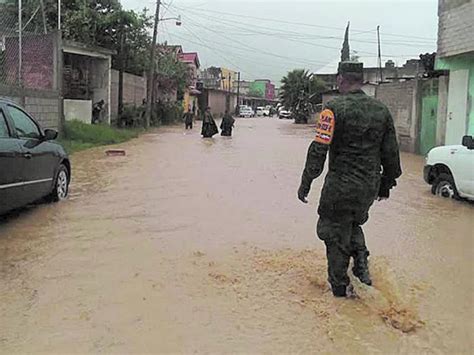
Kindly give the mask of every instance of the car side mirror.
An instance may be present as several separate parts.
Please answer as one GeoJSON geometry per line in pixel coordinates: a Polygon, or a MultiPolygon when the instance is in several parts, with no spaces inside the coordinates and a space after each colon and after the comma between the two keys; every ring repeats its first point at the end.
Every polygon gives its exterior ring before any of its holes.
{"type": "Polygon", "coordinates": [[[45,129],[43,138],[45,141],[50,141],[55,140],[58,136],[58,132],[56,130],[52,129],[45,129]]]}
{"type": "Polygon", "coordinates": [[[472,149],[474,149],[474,141],[472,136],[469,136],[467,135],[463,137],[462,141],[462,145],[466,147],[471,150],[472,149]]]}

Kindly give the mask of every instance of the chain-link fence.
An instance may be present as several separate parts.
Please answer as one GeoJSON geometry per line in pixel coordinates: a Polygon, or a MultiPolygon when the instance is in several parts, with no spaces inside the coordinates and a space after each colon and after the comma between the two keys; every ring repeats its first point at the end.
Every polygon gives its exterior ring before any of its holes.
{"type": "Polygon", "coordinates": [[[12,0],[0,0],[0,85],[17,88],[43,90],[52,90],[57,89],[58,62],[58,36],[56,30],[55,9],[51,9],[48,2],[48,10],[45,6],[45,0],[12,0]]]}

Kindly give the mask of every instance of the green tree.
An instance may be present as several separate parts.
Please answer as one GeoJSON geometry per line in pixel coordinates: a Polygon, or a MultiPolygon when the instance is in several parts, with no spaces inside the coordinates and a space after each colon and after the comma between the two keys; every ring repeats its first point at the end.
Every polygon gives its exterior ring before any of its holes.
{"type": "Polygon", "coordinates": [[[90,1],[85,2],[73,1],[68,3],[63,19],[63,32],[64,38],[94,46],[99,46],[114,50],[117,54],[113,56],[113,67],[138,75],[142,75],[147,65],[146,58],[151,41],[148,33],[151,27],[151,19],[145,8],[140,14],[132,10],[128,11],[122,9],[120,3],[116,0],[90,1]]]}
{"type": "Polygon", "coordinates": [[[178,60],[174,53],[160,53],[156,58],[157,63],[156,68],[157,68],[156,77],[158,83],[161,89],[167,92],[177,89],[178,93],[183,93],[187,86],[190,85],[191,75],[189,68],[186,64],[178,60]]]}
{"type": "Polygon", "coordinates": [[[349,61],[350,59],[350,55],[349,36],[349,29],[350,23],[348,23],[346,28],[345,33],[343,45],[341,51],[341,62],[344,61],[349,61]]]}
{"type": "Polygon", "coordinates": [[[307,123],[311,113],[313,113],[315,105],[322,102],[322,94],[327,88],[325,82],[314,76],[304,69],[295,69],[287,74],[282,80],[281,92],[280,97],[284,106],[288,109],[292,111],[295,119],[295,123],[307,123]]]}

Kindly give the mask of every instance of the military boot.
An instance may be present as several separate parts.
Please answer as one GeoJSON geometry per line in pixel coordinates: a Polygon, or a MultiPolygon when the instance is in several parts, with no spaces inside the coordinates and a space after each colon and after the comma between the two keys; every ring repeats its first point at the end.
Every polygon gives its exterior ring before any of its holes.
{"type": "Polygon", "coordinates": [[[334,296],[337,297],[356,298],[357,298],[357,295],[352,284],[347,285],[349,286],[343,286],[345,285],[331,287],[334,296]]]}
{"type": "Polygon", "coordinates": [[[336,297],[346,297],[347,295],[346,286],[344,285],[340,286],[333,286],[332,289],[333,295],[336,297]]]}
{"type": "Polygon", "coordinates": [[[358,252],[353,256],[354,260],[354,265],[352,269],[353,274],[363,283],[369,286],[373,285],[372,284],[372,281],[370,275],[368,267],[368,259],[369,253],[368,251],[364,251],[362,252],[358,252]]]}

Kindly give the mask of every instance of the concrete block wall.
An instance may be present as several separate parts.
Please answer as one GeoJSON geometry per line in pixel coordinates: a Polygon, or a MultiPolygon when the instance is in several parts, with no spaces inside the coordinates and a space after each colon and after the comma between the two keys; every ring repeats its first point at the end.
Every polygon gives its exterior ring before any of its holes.
{"type": "Polygon", "coordinates": [[[400,149],[407,152],[415,153],[417,149],[418,112],[417,97],[417,82],[413,80],[404,82],[382,84],[377,87],[376,92],[376,98],[386,105],[392,115],[397,133],[400,149]]]}
{"type": "Polygon", "coordinates": [[[451,56],[467,52],[474,52],[474,0],[440,0],[438,11],[439,22],[438,37],[438,49],[437,56],[442,57],[451,56]]]}
{"type": "MultiPolygon", "coordinates": [[[[210,107],[211,111],[215,118],[221,117],[224,115],[226,108],[226,102],[228,93],[224,91],[216,90],[210,90],[208,94],[208,100],[207,105],[210,107]]],[[[233,110],[237,104],[237,100],[236,95],[231,94],[230,103],[230,109],[233,110]]]]}
{"type": "MultiPolygon", "coordinates": [[[[138,106],[141,106],[144,99],[146,99],[146,78],[127,73],[124,73],[123,84],[123,96],[124,104],[130,104],[138,106]]],[[[119,74],[117,70],[112,70],[111,87],[111,113],[113,118],[116,118],[118,114],[118,92],[119,74]]]]}
{"type": "Polygon", "coordinates": [[[16,88],[6,87],[1,86],[0,89],[0,97],[8,99],[23,107],[27,112],[39,122],[43,129],[49,128],[56,129],[60,129],[60,103],[59,94],[54,91],[24,90],[23,95],[20,94],[20,90],[16,88]],[[24,101],[21,100],[23,96],[24,101]]]}
{"type": "Polygon", "coordinates": [[[59,103],[58,98],[53,98],[31,97],[27,96],[25,99],[25,103],[24,107],[26,111],[34,117],[40,124],[44,128],[48,128],[59,129],[59,103]]]}

